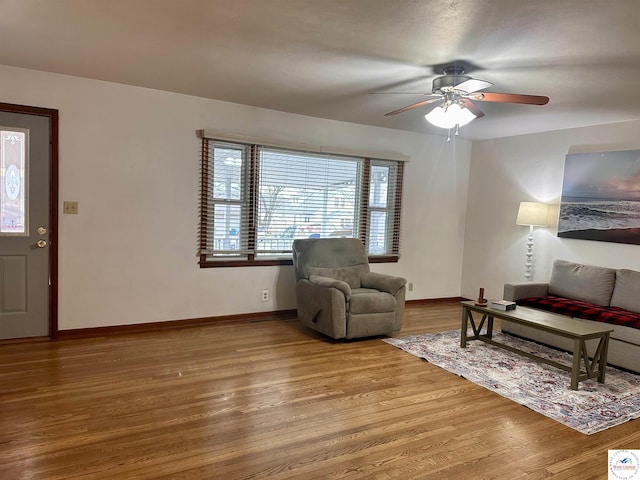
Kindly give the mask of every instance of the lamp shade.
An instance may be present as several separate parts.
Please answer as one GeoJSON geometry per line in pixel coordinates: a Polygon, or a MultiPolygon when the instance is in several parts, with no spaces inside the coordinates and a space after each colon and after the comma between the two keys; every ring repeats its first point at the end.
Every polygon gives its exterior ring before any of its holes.
{"type": "Polygon", "coordinates": [[[545,227],[549,226],[547,217],[548,213],[548,207],[546,204],[534,202],[520,202],[516,223],[518,225],[536,226],[545,227]]]}

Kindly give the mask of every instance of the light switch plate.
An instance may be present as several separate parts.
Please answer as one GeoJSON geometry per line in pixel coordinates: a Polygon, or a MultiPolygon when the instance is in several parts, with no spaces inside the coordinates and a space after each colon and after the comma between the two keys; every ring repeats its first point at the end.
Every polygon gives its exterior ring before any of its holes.
{"type": "Polygon", "coordinates": [[[66,214],[78,214],[78,202],[76,201],[64,201],[63,204],[63,213],[66,214]]]}

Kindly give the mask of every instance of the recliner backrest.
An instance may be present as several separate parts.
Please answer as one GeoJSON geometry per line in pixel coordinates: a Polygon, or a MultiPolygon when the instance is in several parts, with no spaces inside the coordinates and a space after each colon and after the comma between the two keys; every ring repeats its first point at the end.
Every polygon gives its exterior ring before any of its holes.
{"type": "Polygon", "coordinates": [[[293,261],[295,269],[296,279],[307,278],[311,275],[320,275],[340,280],[349,284],[351,288],[360,288],[360,275],[370,271],[367,254],[361,241],[355,238],[322,238],[318,239],[296,239],[293,243],[293,261]]]}

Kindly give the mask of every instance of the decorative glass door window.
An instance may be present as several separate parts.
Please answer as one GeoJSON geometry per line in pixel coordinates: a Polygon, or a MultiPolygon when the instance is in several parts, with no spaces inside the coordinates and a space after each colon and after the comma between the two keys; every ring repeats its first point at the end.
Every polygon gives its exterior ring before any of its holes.
{"type": "Polygon", "coordinates": [[[16,129],[6,130],[0,127],[0,235],[7,236],[28,236],[27,220],[28,157],[27,150],[28,130],[16,129]]]}

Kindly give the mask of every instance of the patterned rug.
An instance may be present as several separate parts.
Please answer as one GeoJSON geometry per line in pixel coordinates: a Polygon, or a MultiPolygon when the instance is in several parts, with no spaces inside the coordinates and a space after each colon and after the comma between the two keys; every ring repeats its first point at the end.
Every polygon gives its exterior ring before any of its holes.
{"type": "MultiPolygon", "coordinates": [[[[594,378],[580,382],[578,392],[570,389],[570,373],[479,341],[470,341],[466,349],[460,348],[460,331],[451,331],[434,334],[424,334],[401,338],[389,338],[383,340],[392,345],[516,402],[557,421],[584,434],[589,435],[640,417],[640,375],[636,375],[607,366],[605,384],[600,384],[594,378]]],[[[494,340],[570,366],[573,358],[570,354],[500,333],[494,333],[494,340]]]]}

